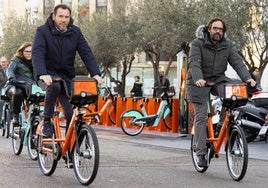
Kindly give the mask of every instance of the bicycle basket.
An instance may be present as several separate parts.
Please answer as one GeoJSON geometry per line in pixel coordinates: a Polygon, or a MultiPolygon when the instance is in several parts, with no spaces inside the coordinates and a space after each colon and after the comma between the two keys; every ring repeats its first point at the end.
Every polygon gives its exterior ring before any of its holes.
{"type": "Polygon", "coordinates": [[[72,86],[71,92],[70,103],[76,105],[80,105],[89,104],[93,103],[97,101],[98,97],[97,81],[93,78],[89,78],[85,76],[76,76],[72,81],[71,88],[72,86]]]}
{"type": "Polygon", "coordinates": [[[228,108],[234,108],[236,107],[245,105],[247,102],[248,101],[247,88],[245,84],[226,84],[224,88],[223,105],[224,106],[228,108]]]}

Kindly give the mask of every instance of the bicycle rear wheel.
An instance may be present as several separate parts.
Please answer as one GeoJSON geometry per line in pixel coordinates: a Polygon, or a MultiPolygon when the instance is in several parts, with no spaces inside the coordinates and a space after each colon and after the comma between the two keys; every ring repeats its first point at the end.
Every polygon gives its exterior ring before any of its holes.
{"type": "Polygon", "coordinates": [[[196,170],[197,171],[201,173],[205,172],[208,168],[208,166],[204,167],[200,167],[198,164],[198,157],[196,153],[196,148],[195,139],[195,135],[192,135],[191,142],[191,156],[193,164],[196,170]]]}
{"type": "Polygon", "coordinates": [[[233,126],[230,132],[228,142],[227,144],[226,157],[228,169],[230,176],[236,181],[240,181],[245,175],[247,170],[248,160],[248,148],[247,141],[242,128],[240,126],[234,125],[233,126]]]}
{"type": "Polygon", "coordinates": [[[1,135],[4,136],[5,135],[5,131],[6,129],[4,119],[2,119],[1,122],[1,133],[2,131],[1,135]]]}
{"type": "Polygon", "coordinates": [[[27,142],[28,142],[27,146],[28,152],[29,155],[32,160],[37,160],[37,137],[38,137],[36,133],[36,126],[32,125],[32,126],[29,131],[28,137],[26,138],[28,138],[27,142]]]}
{"type": "MultiPolygon", "coordinates": [[[[57,162],[58,162],[55,156],[52,149],[52,152],[45,151],[44,148],[53,149],[53,144],[52,142],[48,143],[43,143],[42,145],[42,140],[43,136],[39,135],[38,134],[37,141],[37,145],[38,151],[37,155],[38,163],[42,173],[47,176],[49,176],[53,174],[57,166],[57,162]]],[[[58,147],[57,145],[54,147],[58,147]]]]}
{"type": "Polygon", "coordinates": [[[6,138],[9,138],[10,132],[10,124],[11,120],[10,111],[7,107],[5,110],[5,125],[6,131],[5,129],[6,134],[6,138]]]}
{"type": "Polygon", "coordinates": [[[165,126],[168,130],[172,130],[172,123],[171,125],[172,119],[172,114],[170,106],[165,106],[164,108],[163,117],[163,121],[165,126]]]}
{"type": "Polygon", "coordinates": [[[144,122],[142,121],[137,121],[133,122],[133,120],[135,120],[137,118],[143,117],[143,115],[140,111],[133,109],[132,109],[124,112],[121,116],[121,128],[124,133],[130,136],[135,136],[139,134],[143,131],[144,127],[144,122]]]}
{"type": "Polygon", "coordinates": [[[22,127],[13,127],[11,135],[12,139],[12,147],[15,155],[20,155],[22,151],[23,147],[23,145],[24,131],[20,128],[22,127]]]}
{"type": "Polygon", "coordinates": [[[94,180],[97,174],[99,165],[99,148],[98,141],[97,137],[93,128],[89,125],[84,124],[81,128],[78,133],[78,143],[75,144],[75,147],[73,153],[73,163],[75,175],[79,182],[84,185],[88,185],[92,183],[94,180]]]}

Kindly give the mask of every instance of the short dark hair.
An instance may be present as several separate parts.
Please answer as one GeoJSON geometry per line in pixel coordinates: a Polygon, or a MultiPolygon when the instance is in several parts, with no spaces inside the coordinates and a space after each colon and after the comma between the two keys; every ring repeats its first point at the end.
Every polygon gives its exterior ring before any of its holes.
{"type": "Polygon", "coordinates": [[[66,6],[68,5],[62,4],[58,4],[60,5],[55,6],[53,12],[55,16],[57,13],[57,11],[59,8],[64,9],[68,9],[70,13],[71,16],[71,11],[70,7],[66,6]]]}
{"type": "Polygon", "coordinates": [[[226,27],[226,23],[220,18],[213,18],[215,19],[211,19],[208,23],[206,27],[208,28],[206,29],[211,29],[213,23],[218,21],[222,22],[223,26],[223,32],[225,33],[227,29],[226,27]]]}

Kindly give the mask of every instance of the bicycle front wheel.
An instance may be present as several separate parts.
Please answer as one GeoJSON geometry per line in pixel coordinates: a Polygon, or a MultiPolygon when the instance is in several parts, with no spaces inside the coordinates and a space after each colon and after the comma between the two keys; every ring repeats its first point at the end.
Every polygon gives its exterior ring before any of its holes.
{"type": "Polygon", "coordinates": [[[9,138],[10,132],[10,126],[11,120],[10,111],[7,107],[7,109],[5,109],[5,125],[6,131],[5,129],[6,134],[6,138],[9,138]]]}
{"type": "MultiPolygon", "coordinates": [[[[52,142],[48,143],[42,143],[42,140],[43,136],[39,135],[38,134],[37,141],[37,145],[38,151],[37,155],[38,163],[42,173],[47,176],[49,176],[53,174],[56,168],[58,160],[57,162],[57,160],[54,153],[53,154],[53,147],[54,147],[52,142]],[[52,150],[52,151],[48,151],[49,149],[52,150]],[[47,148],[47,150],[43,149],[46,148],[47,148]]],[[[58,146],[56,145],[56,147],[60,147],[58,146]]]]}
{"type": "Polygon", "coordinates": [[[135,136],[139,134],[143,131],[144,127],[144,122],[142,120],[138,121],[136,121],[136,118],[140,118],[144,116],[140,111],[133,109],[132,109],[124,112],[121,116],[121,128],[124,133],[130,136],[135,136]]]}
{"type": "Polygon", "coordinates": [[[11,135],[13,136],[11,136],[12,138],[12,147],[15,155],[20,155],[22,151],[23,147],[23,143],[24,131],[20,128],[22,127],[13,127],[11,135]]]}
{"type": "Polygon", "coordinates": [[[240,181],[245,176],[247,168],[248,162],[248,147],[245,135],[244,134],[243,130],[240,126],[234,125],[233,126],[230,132],[228,142],[227,144],[226,157],[228,169],[230,176],[236,181],[240,181]]]}
{"type": "Polygon", "coordinates": [[[79,182],[83,185],[87,185],[91,184],[94,180],[97,174],[99,165],[99,149],[98,140],[94,130],[93,129],[90,125],[85,125],[84,123],[78,133],[78,143],[75,143],[75,147],[73,152],[73,163],[75,175],[79,182]]]}
{"type": "Polygon", "coordinates": [[[6,127],[5,126],[5,122],[3,118],[1,121],[1,128],[2,134],[0,135],[4,136],[5,134],[6,127]]]}
{"type": "Polygon", "coordinates": [[[28,140],[27,139],[28,143],[27,146],[28,152],[28,153],[31,159],[33,160],[37,160],[37,137],[38,137],[36,133],[36,126],[33,126],[33,124],[29,131],[28,138],[27,136],[28,140]]]}
{"type": "Polygon", "coordinates": [[[197,172],[203,173],[204,172],[208,169],[208,166],[204,167],[200,167],[198,164],[198,157],[196,153],[196,148],[195,135],[192,135],[191,142],[191,156],[193,164],[197,172]]]}
{"type": "Polygon", "coordinates": [[[165,126],[168,130],[172,130],[172,123],[171,125],[172,119],[172,114],[170,106],[165,106],[163,114],[163,121],[165,126]]]}

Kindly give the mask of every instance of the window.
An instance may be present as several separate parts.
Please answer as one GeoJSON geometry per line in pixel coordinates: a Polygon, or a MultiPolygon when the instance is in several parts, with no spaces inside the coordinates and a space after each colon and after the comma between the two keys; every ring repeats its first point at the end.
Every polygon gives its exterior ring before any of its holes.
{"type": "Polygon", "coordinates": [[[98,12],[107,12],[107,0],[95,0],[97,1],[96,10],[98,12]]]}

